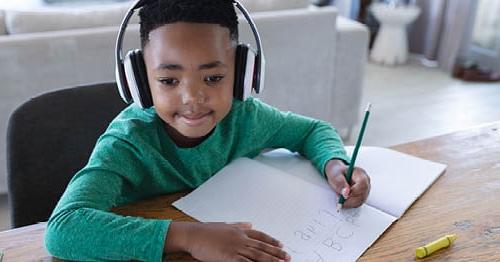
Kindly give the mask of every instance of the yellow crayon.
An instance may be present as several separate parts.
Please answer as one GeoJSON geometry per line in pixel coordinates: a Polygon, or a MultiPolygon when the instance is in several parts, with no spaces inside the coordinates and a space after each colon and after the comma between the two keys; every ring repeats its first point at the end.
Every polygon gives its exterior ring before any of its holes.
{"type": "Polygon", "coordinates": [[[416,256],[419,258],[423,258],[430,255],[436,251],[449,246],[457,239],[457,235],[455,234],[450,234],[452,235],[447,235],[424,246],[416,248],[416,256]]]}

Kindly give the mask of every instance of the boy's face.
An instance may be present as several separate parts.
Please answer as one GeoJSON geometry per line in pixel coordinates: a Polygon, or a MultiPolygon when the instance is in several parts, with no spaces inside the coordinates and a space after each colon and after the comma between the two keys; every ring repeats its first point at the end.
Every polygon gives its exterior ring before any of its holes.
{"type": "Polygon", "coordinates": [[[143,52],[154,105],[157,113],[161,119],[167,123],[167,132],[174,135],[174,140],[188,140],[205,136],[227,115],[231,108],[233,96],[235,47],[230,39],[229,29],[215,24],[210,24],[179,22],[162,26],[150,32],[149,41],[145,46],[143,52]]]}

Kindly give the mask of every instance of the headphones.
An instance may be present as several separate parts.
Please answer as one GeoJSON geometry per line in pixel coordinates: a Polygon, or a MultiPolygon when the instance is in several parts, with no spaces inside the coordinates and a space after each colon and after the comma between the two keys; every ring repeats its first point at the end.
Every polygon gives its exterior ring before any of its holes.
{"type": "MultiPolygon", "coordinates": [[[[136,10],[142,7],[146,4],[147,0],[137,0],[128,11],[122,21],[117,38],[115,50],[116,52],[116,62],[115,75],[119,92],[122,100],[128,103],[134,102],[140,107],[144,109],[153,106],[153,101],[147,77],[146,68],[141,49],[130,50],[123,59],[122,52],[123,38],[127,26],[130,19],[136,10]]],[[[265,63],[264,55],[259,34],[254,23],[246,9],[236,0],[231,0],[236,7],[241,11],[249,24],[253,33],[257,47],[256,52],[247,44],[239,43],[236,50],[235,63],[235,79],[233,89],[234,98],[244,101],[253,90],[258,94],[263,91],[264,85],[265,63]]]]}

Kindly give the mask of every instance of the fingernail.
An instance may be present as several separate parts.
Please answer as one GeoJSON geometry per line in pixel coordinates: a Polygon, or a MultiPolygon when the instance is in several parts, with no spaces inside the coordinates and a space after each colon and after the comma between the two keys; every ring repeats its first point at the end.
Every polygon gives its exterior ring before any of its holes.
{"type": "Polygon", "coordinates": [[[252,225],[250,222],[231,222],[227,224],[229,224],[230,225],[239,226],[246,227],[250,227],[251,229],[252,225]]]}
{"type": "Polygon", "coordinates": [[[278,244],[280,248],[284,247],[283,243],[279,241],[278,240],[278,244]]]}
{"type": "Polygon", "coordinates": [[[341,191],[341,193],[346,200],[348,198],[347,189],[348,188],[343,188],[341,191]]]}

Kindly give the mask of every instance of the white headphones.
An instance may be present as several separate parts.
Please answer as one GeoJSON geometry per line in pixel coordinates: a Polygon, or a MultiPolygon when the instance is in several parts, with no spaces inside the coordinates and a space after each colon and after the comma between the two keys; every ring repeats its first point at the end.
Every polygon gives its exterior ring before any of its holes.
{"type": "MultiPolygon", "coordinates": [[[[122,53],[123,37],[129,21],[135,10],[140,8],[146,5],[147,0],[137,0],[128,11],[121,24],[116,43],[116,63],[115,74],[118,88],[121,98],[127,103],[133,102],[142,108],[148,108],[153,106],[153,102],[150,89],[147,78],[146,68],[141,50],[137,49],[128,51],[124,59],[122,53]]],[[[231,0],[236,7],[241,11],[249,24],[253,33],[257,47],[256,52],[247,44],[239,43],[236,50],[235,73],[235,80],[233,90],[234,97],[240,100],[244,100],[251,94],[252,89],[258,94],[264,90],[265,65],[265,59],[259,34],[254,23],[246,9],[236,0],[231,0]]]]}

